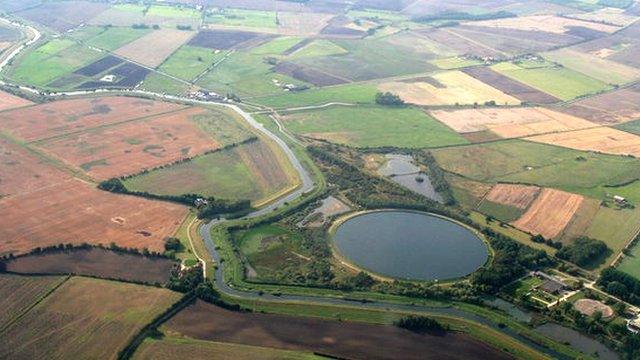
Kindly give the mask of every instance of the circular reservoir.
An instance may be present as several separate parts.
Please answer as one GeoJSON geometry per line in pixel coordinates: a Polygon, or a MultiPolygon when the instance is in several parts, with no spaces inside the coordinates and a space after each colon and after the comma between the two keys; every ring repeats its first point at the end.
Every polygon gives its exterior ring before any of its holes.
{"type": "Polygon", "coordinates": [[[442,280],[462,277],[475,271],[487,261],[488,249],[482,240],[472,231],[466,227],[453,221],[440,217],[424,213],[404,211],[378,211],[356,216],[347,220],[338,226],[333,237],[334,242],[341,255],[357,266],[383,276],[388,277],[418,280],[442,280]]]}

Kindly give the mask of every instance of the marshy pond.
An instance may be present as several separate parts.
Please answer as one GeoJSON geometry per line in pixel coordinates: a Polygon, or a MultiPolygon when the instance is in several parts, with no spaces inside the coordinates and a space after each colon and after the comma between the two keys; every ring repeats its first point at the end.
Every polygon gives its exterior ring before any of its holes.
{"type": "Polygon", "coordinates": [[[395,210],[365,213],[351,218],[338,225],[333,236],[335,246],[341,255],[354,265],[386,277],[416,280],[444,280],[466,276],[485,264],[488,258],[488,249],[485,244],[473,231],[462,225],[438,216],[423,213],[395,210]]]}

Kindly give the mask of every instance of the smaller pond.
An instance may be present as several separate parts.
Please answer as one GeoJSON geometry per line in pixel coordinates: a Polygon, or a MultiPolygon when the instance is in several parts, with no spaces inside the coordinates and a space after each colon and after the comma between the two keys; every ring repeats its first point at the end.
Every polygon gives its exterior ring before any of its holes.
{"type": "Polygon", "coordinates": [[[378,171],[379,175],[388,177],[393,181],[409,190],[424,196],[432,200],[442,203],[443,199],[434,188],[427,174],[421,172],[419,167],[414,164],[412,156],[400,154],[389,154],[385,155],[388,160],[378,171]]]}
{"type": "Polygon", "coordinates": [[[472,273],[488,260],[488,250],[483,241],[471,230],[455,222],[429,214],[395,210],[366,213],[347,220],[337,228],[333,238],[335,245],[341,254],[358,266],[384,276],[417,280],[441,280],[462,277],[472,273]]]}
{"type": "Polygon", "coordinates": [[[592,356],[596,353],[598,354],[598,358],[608,360],[618,360],[619,356],[614,352],[601,343],[574,330],[554,323],[546,323],[535,328],[535,330],[559,342],[567,342],[574,348],[588,355],[592,356]]]}
{"type": "Polygon", "coordinates": [[[532,319],[532,313],[522,310],[514,304],[499,298],[492,298],[490,299],[485,299],[486,304],[492,306],[505,312],[514,318],[522,322],[529,323],[532,319]]]}

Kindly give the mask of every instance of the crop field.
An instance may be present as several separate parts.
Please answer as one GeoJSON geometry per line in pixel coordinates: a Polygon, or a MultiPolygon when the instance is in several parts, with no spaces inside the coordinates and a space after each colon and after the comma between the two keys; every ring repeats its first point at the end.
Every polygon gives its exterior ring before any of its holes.
{"type": "Polygon", "coordinates": [[[20,319],[5,330],[3,336],[4,340],[0,346],[0,356],[4,358],[91,358],[116,359],[118,351],[122,350],[139,330],[179,299],[181,295],[165,289],[86,278],[75,277],[67,281],[20,319]]]}
{"type": "Polygon", "coordinates": [[[618,26],[625,26],[629,25],[638,19],[636,16],[630,15],[626,13],[624,9],[612,8],[613,7],[609,7],[587,13],[577,14],[572,14],[571,17],[578,19],[587,21],[602,22],[618,26]]]}
{"type": "Polygon", "coordinates": [[[619,266],[617,266],[617,269],[635,277],[635,278],[640,279],[640,247],[636,243],[630,250],[630,255],[625,255],[619,266]]]}
{"type": "Polygon", "coordinates": [[[548,239],[552,239],[560,234],[570,221],[580,206],[584,198],[580,195],[565,192],[553,189],[543,189],[540,194],[525,213],[517,220],[511,224],[517,228],[532,234],[539,234],[548,239]]]}
{"type": "Polygon", "coordinates": [[[187,94],[191,87],[189,85],[159,73],[152,72],[147,76],[146,76],[143,82],[140,86],[140,89],[153,92],[160,93],[165,93],[177,95],[183,95],[187,94]]]}
{"type": "Polygon", "coordinates": [[[636,157],[640,157],[640,136],[611,128],[603,127],[594,128],[554,134],[539,135],[527,138],[532,141],[587,151],[593,151],[612,154],[625,155],[632,155],[636,157]]]}
{"type": "Polygon", "coordinates": [[[229,30],[215,30],[211,29],[201,31],[189,41],[188,45],[193,46],[221,50],[245,48],[251,45],[248,44],[255,44],[256,41],[269,41],[274,37],[253,32],[229,30]]]}
{"type": "Polygon", "coordinates": [[[197,193],[206,196],[211,196],[232,199],[249,199],[255,201],[260,200],[291,185],[292,181],[285,166],[278,157],[267,145],[260,141],[254,141],[250,143],[200,156],[186,162],[150,172],[126,180],[125,184],[130,190],[145,191],[160,194],[172,194],[197,193]]]}
{"type": "Polygon", "coordinates": [[[107,56],[89,64],[73,72],[74,75],[80,75],[88,77],[94,76],[106,71],[110,69],[123,63],[125,61],[122,59],[111,55],[107,55],[107,56]]]}
{"type": "Polygon", "coordinates": [[[166,337],[161,340],[154,340],[148,337],[136,351],[132,359],[137,360],[168,360],[187,355],[195,359],[215,358],[224,359],[247,360],[323,360],[323,357],[308,352],[288,350],[284,350],[231,343],[227,343],[166,337]]]}
{"type": "Polygon", "coordinates": [[[576,101],[561,110],[575,116],[581,117],[600,124],[608,124],[626,122],[632,120],[640,119],[640,86],[637,85],[601,94],[576,101]]]}
{"type": "Polygon", "coordinates": [[[495,108],[448,110],[437,110],[430,112],[434,117],[459,133],[475,132],[488,130],[503,138],[512,138],[533,135],[589,128],[597,125],[585,120],[569,115],[538,107],[539,108],[495,108]]]}
{"type": "Polygon", "coordinates": [[[25,106],[32,104],[32,102],[27,100],[8,93],[0,90],[0,111],[2,111],[25,106]]]}
{"type": "Polygon", "coordinates": [[[282,54],[284,55],[293,47],[302,42],[307,43],[307,40],[303,40],[299,37],[291,36],[281,36],[259,46],[255,47],[250,50],[250,53],[256,55],[278,55],[282,54]]]}
{"type": "Polygon", "coordinates": [[[286,12],[278,11],[278,34],[307,36],[319,34],[327,25],[333,16],[332,14],[324,13],[295,12],[289,11],[286,12]]]}
{"type": "Polygon", "coordinates": [[[18,257],[5,262],[7,271],[22,274],[71,274],[128,281],[142,282],[152,284],[164,284],[170,279],[170,271],[179,264],[171,259],[156,257],[144,257],[139,255],[115,252],[98,248],[91,248],[87,249],[78,249],[56,252],[49,252],[45,254],[37,254],[18,257]]]}
{"type": "Polygon", "coordinates": [[[77,26],[87,21],[110,7],[106,4],[88,1],[66,1],[62,2],[45,2],[38,6],[18,12],[19,16],[44,25],[59,32],[64,32],[77,26]]]}
{"type": "Polygon", "coordinates": [[[302,112],[297,112],[284,116],[284,126],[292,132],[309,137],[322,139],[341,144],[347,144],[358,147],[373,147],[396,146],[420,148],[421,147],[435,147],[467,143],[464,139],[420,110],[412,107],[398,109],[373,106],[368,107],[334,107],[318,110],[302,112]]]}
{"type": "Polygon", "coordinates": [[[3,310],[0,314],[0,329],[3,329],[22,314],[43,297],[64,281],[65,277],[53,276],[47,276],[37,277],[14,275],[4,274],[0,274],[0,304],[3,310]]]}
{"type": "Polygon", "coordinates": [[[344,54],[348,52],[345,49],[328,40],[319,39],[312,41],[304,46],[292,52],[287,52],[287,59],[292,59],[308,57],[326,56],[344,54]]]}
{"type": "Polygon", "coordinates": [[[302,92],[289,92],[284,94],[265,97],[261,97],[252,99],[257,103],[275,108],[286,108],[319,105],[331,102],[344,102],[358,104],[373,104],[377,90],[374,85],[366,84],[344,84],[346,85],[328,87],[317,89],[312,89],[302,92]]]}
{"type": "Polygon", "coordinates": [[[39,140],[67,134],[109,124],[128,121],[137,118],[150,116],[180,109],[185,106],[165,102],[161,102],[129,97],[99,97],[57,101],[0,113],[0,128],[20,138],[28,141],[39,140]]]}
{"type": "Polygon", "coordinates": [[[515,105],[520,104],[520,101],[472,77],[460,71],[449,71],[451,72],[438,73],[433,75],[429,78],[418,78],[410,80],[389,82],[380,84],[377,88],[381,91],[388,91],[397,94],[406,102],[418,105],[442,105],[465,104],[482,104],[486,102],[493,101],[500,105],[515,105]]]}
{"type": "Polygon", "coordinates": [[[67,39],[54,39],[35,49],[29,52],[21,58],[17,65],[13,65],[9,73],[11,78],[18,82],[41,86],[45,86],[54,80],[98,59],[101,55],[101,53],[67,39]]]}
{"type": "Polygon", "coordinates": [[[82,169],[94,178],[103,180],[114,177],[134,174],[144,169],[149,169],[214,150],[220,147],[213,137],[202,131],[191,119],[206,114],[205,110],[198,108],[190,108],[173,113],[145,119],[96,128],[37,143],[38,147],[72,165],[82,169]]]}
{"type": "Polygon", "coordinates": [[[0,237],[4,239],[0,247],[0,253],[10,252],[24,253],[36,247],[42,247],[66,243],[80,244],[86,243],[107,245],[112,242],[120,246],[139,248],[147,248],[154,251],[163,251],[165,237],[172,235],[187,212],[186,208],[175,204],[148,200],[130,196],[116,195],[98,190],[93,186],[78,180],[70,180],[34,191],[6,198],[0,199],[0,210],[5,214],[0,220],[0,237]],[[41,214],[37,217],[31,216],[36,213],[41,214]]]}
{"type": "Polygon", "coordinates": [[[512,79],[493,70],[489,67],[475,67],[462,70],[467,74],[503,92],[524,102],[536,104],[549,104],[559,102],[560,99],[538,90],[534,88],[512,79]]]}
{"type": "Polygon", "coordinates": [[[537,196],[540,192],[540,188],[533,186],[510,184],[498,184],[493,186],[485,198],[485,200],[522,209],[526,209],[537,196]]]}
{"type": "Polygon", "coordinates": [[[422,359],[427,352],[435,358],[445,358],[455,354],[459,356],[472,356],[480,351],[489,359],[501,359],[505,356],[488,346],[471,339],[466,334],[450,333],[444,335],[448,341],[442,341],[442,336],[420,335],[389,325],[374,325],[352,322],[340,322],[290,316],[233,312],[199,301],[179,313],[162,326],[161,330],[167,332],[176,332],[193,339],[238,343],[284,349],[313,351],[341,358],[354,358],[381,359],[392,354],[403,359],[422,359]]]}
{"type": "Polygon", "coordinates": [[[207,11],[205,18],[205,23],[216,24],[233,27],[275,28],[279,25],[274,11],[266,11],[250,10],[226,8],[215,8],[207,11]]]}
{"type": "Polygon", "coordinates": [[[574,30],[577,28],[585,28],[595,33],[602,33],[603,35],[614,32],[620,29],[618,26],[614,26],[601,23],[586,21],[551,15],[532,15],[534,16],[517,17],[474,22],[473,25],[480,26],[498,28],[506,28],[520,30],[546,32],[558,34],[572,33],[580,30],[574,30]]]}
{"type": "Polygon", "coordinates": [[[225,53],[221,51],[214,51],[209,49],[196,47],[185,45],[172,54],[160,67],[159,70],[171,75],[187,80],[191,80],[201,74],[215,63],[224,57],[225,53]]]}
{"type": "Polygon", "coordinates": [[[560,64],[567,68],[579,72],[606,83],[619,85],[634,81],[640,78],[640,69],[621,64],[587,53],[576,51],[569,49],[562,49],[542,54],[546,59],[560,64]]]}
{"type": "Polygon", "coordinates": [[[306,66],[297,64],[290,62],[280,62],[274,69],[277,73],[291,77],[304,82],[312,84],[319,87],[337,85],[347,83],[351,81],[350,79],[338,76],[306,66]]]}
{"type": "Polygon", "coordinates": [[[195,32],[170,29],[162,29],[160,30],[155,30],[115,50],[115,53],[138,63],[151,67],[156,67],[163,63],[165,59],[191,38],[195,32]]]}
{"type": "Polygon", "coordinates": [[[144,24],[148,26],[157,25],[163,28],[174,28],[178,25],[185,26],[190,26],[195,29],[199,26],[200,20],[200,14],[193,9],[156,5],[150,6],[146,12],[146,5],[138,4],[126,4],[116,4],[89,20],[88,23],[91,25],[103,26],[107,25],[129,27],[135,24],[144,24]]]}
{"type": "Polygon", "coordinates": [[[481,65],[482,63],[478,60],[469,58],[469,59],[461,57],[457,57],[442,58],[429,61],[434,65],[436,65],[439,69],[448,70],[458,69],[472,66],[481,65]]]}
{"type": "MultiPolygon", "coordinates": [[[[432,151],[440,166],[445,170],[477,181],[492,182],[510,182],[523,183],[555,188],[599,199],[612,191],[611,187],[631,182],[640,176],[639,160],[633,158],[609,155],[588,153],[559,147],[522,141],[507,141],[480,145],[475,145],[446,149],[436,149],[432,151]]],[[[616,191],[625,191],[625,195],[632,194],[634,189],[616,188],[616,191]]]]}
{"type": "Polygon", "coordinates": [[[128,43],[148,34],[153,30],[147,29],[136,29],[129,27],[106,27],[88,26],[74,32],[70,35],[74,38],[82,41],[88,45],[99,48],[111,51],[118,49],[128,43]]]}
{"type": "Polygon", "coordinates": [[[513,63],[500,63],[492,66],[492,69],[506,76],[563,100],[570,100],[583,95],[595,93],[610,89],[612,87],[603,82],[564,67],[550,66],[547,64],[541,64],[540,67],[521,66],[513,63]]]}

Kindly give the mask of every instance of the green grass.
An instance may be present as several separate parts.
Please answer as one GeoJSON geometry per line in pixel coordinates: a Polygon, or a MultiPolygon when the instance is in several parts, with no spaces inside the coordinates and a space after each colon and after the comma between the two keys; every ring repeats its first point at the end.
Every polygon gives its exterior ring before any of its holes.
{"type": "Polygon", "coordinates": [[[72,37],[83,41],[88,45],[107,50],[112,51],[147,34],[153,30],[147,29],[134,29],[130,27],[103,27],[87,26],[76,32],[72,33],[72,37]]]}
{"type": "Polygon", "coordinates": [[[620,209],[601,207],[584,235],[604,241],[612,251],[612,255],[600,265],[600,269],[610,264],[614,257],[633,239],[640,228],[640,208],[618,210],[620,209]]]}
{"type": "Polygon", "coordinates": [[[620,130],[635,134],[640,135],[640,120],[636,120],[634,121],[628,122],[617,125],[615,127],[620,130]]]}
{"type": "Polygon", "coordinates": [[[559,147],[517,140],[512,140],[478,145],[434,150],[434,154],[440,165],[446,170],[481,182],[518,182],[556,188],[585,195],[600,200],[613,189],[604,185],[619,185],[640,178],[640,160],[628,157],[600,154],[595,154],[559,147]]]}
{"type": "Polygon", "coordinates": [[[240,250],[246,255],[251,255],[260,252],[262,243],[265,238],[278,236],[288,234],[286,230],[274,225],[260,225],[244,232],[241,235],[238,242],[240,250]]]}
{"type": "Polygon", "coordinates": [[[152,72],[145,78],[143,83],[141,86],[142,89],[154,92],[171,94],[178,95],[186,94],[189,89],[189,85],[180,82],[165,75],[160,74],[156,72],[152,72]]]}
{"type": "Polygon", "coordinates": [[[625,256],[625,257],[617,268],[621,271],[640,279],[640,244],[636,244],[631,248],[630,255],[625,256]]]}
{"type": "Polygon", "coordinates": [[[264,44],[254,48],[250,50],[250,54],[261,55],[277,55],[287,50],[301,41],[301,38],[295,37],[285,37],[276,38],[264,44]]]}
{"type": "Polygon", "coordinates": [[[198,47],[184,45],[175,52],[160,66],[159,70],[182,79],[190,81],[202,73],[208,68],[223,57],[227,53],[220,51],[217,54],[214,50],[198,47]]]}
{"type": "Polygon", "coordinates": [[[321,40],[315,40],[300,49],[299,49],[287,57],[289,59],[294,59],[307,57],[311,57],[326,56],[344,54],[348,52],[345,49],[328,40],[319,39],[321,40]]]}
{"type": "Polygon", "coordinates": [[[516,64],[506,62],[493,65],[492,69],[504,75],[547,93],[565,101],[573,99],[587,94],[591,94],[610,89],[612,87],[603,82],[564,67],[557,67],[547,66],[546,63],[539,67],[520,66],[516,64]]]}
{"type": "Polygon", "coordinates": [[[276,12],[270,11],[248,10],[224,8],[225,9],[216,9],[207,11],[205,19],[206,23],[218,24],[228,26],[256,27],[257,28],[276,28],[277,26],[276,12]]]}
{"type": "Polygon", "coordinates": [[[70,73],[79,68],[99,58],[102,54],[81,45],[77,45],[74,41],[66,39],[54,39],[32,51],[28,52],[25,56],[15,60],[10,73],[10,77],[16,81],[22,83],[39,86],[44,86],[56,79],[70,73]]]}
{"type": "Polygon", "coordinates": [[[472,59],[467,59],[459,57],[451,57],[449,58],[444,58],[432,60],[431,59],[430,63],[438,67],[438,68],[447,70],[463,68],[471,66],[483,64],[480,60],[472,59]]]}
{"type": "Polygon", "coordinates": [[[621,64],[601,58],[591,54],[565,49],[560,49],[543,55],[545,58],[558,63],[567,68],[581,73],[608,84],[612,84],[621,85],[640,78],[640,70],[621,64]]]}
{"type": "Polygon", "coordinates": [[[331,102],[343,102],[350,103],[373,104],[377,90],[374,86],[367,84],[347,84],[338,86],[326,87],[319,89],[313,89],[300,92],[288,93],[282,95],[258,98],[253,99],[250,101],[263,105],[275,108],[281,108],[319,105],[331,102]]]}
{"type": "Polygon", "coordinates": [[[508,222],[513,221],[520,217],[524,212],[524,210],[515,207],[492,202],[485,199],[480,205],[477,210],[482,213],[494,217],[494,218],[504,222],[508,222]]]}
{"type": "Polygon", "coordinates": [[[419,109],[411,107],[396,108],[376,106],[368,106],[346,107],[341,106],[304,112],[297,112],[287,116],[284,126],[295,133],[321,138],[334,142],[359,147],[379,147],[392,146],[410,148],[435,147],[466,143],[466,140],[419,109]]]}
{"type": "Polygon", "coordinates": [[[201,13],[195,9],[188,7],[165,6],[161,5],[151,5],[146,14],[148,16],[157,16],[177,18],[186,18],[197,19],[201,17],[201,13]]]}
{"type": "Polygon", "coordinates": [[[506,287],[503,291],[517,298],[526,293],[530,291],[535,286],[542,284],[542,280],[534,276],[530,276],[515,282],[506,287]]]}

